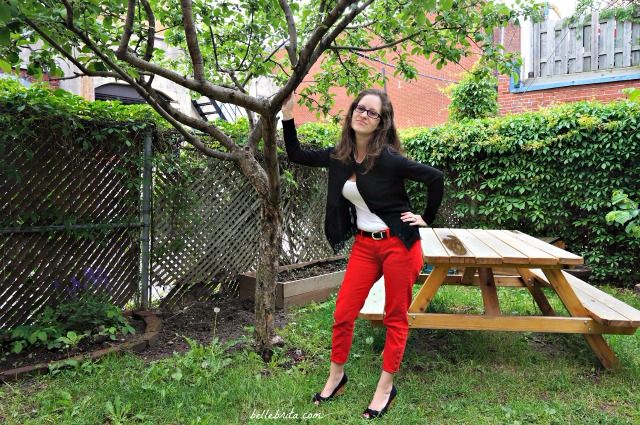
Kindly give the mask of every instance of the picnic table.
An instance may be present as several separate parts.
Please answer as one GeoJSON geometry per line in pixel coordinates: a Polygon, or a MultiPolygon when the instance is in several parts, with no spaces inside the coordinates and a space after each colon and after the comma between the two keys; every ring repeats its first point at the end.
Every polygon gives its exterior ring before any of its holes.
{"type": "MultiPolygon", "coordinates": [[[[422,274],[417,283],[422,286],[414,297],[408,312],[410,328],[465,330],[581,333],[605,369],[619,366],[619,361],[601,334],[633,334],[640,325],[640,311],[564,271],[564,267],[583,264],[583,258],[519,231],[505,230],[420,228],[425,263],[434,266],[430,274],[422,274]],[[484,305],[484,314],[435,313],[426,310],[442,285],[462,285],[479,287],[484,305]],[[528,290],[540,310],[540,315],[530,316],[512,315],[500,309],[496,287],[520,288],[528,290]],[[543,290],[546,286],[554,291],[565,306],[569,316],[556,315],[543,290]],[[455,269],[459,273],[449,274],[450,269],[455,269]]],[[[375,325],[381,325],[384,314],[384,281],[382,277],[372,288],[359,316],[370,321],[375,325]]]]}

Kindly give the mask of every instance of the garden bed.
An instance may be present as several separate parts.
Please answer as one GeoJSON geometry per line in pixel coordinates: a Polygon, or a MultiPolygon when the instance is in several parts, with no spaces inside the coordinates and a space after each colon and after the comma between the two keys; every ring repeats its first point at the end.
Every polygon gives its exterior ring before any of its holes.
{"type": "MultiPolygon", "coordinates": [[[[342,282],[346,265],[345,256],[337,256],[326,259],[278,267],[276,290],[276,308],[282,309],[294,305],[303,305],[312,301],[321,302],[327,299],[331,293],[337,291],[342,282]]],[[[254,300],[256,280],[255,272],[248,272],[239,275],[239,295],[241,300],[254,300]]]]}

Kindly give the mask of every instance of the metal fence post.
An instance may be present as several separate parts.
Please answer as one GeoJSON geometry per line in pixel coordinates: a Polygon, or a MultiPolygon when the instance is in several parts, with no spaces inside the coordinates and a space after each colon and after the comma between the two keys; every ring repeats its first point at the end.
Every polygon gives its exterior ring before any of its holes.
{"type": "Polygon", "coordinates": [[[152,151],[153,139],[151,127],[149,128],[144,137],[143,160],[142,200],[141,217],[141,280],[140,284],[141,298],[141,305],[142,309],[148,309],[150,301],[150,286],[149,282],[150,256],[150,234],[151,200],[152,178],[152,151]]]}

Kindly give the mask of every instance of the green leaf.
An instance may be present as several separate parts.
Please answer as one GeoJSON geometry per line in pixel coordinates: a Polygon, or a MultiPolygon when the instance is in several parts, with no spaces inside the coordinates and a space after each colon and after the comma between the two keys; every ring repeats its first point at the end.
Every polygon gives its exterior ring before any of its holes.
{"type": "Polygon", "coordinates": [[[448,11],[452,8],[453,2],[453,0],[440,0],[441,9],[444,11],[448,11]]]}
{"type": "Polygon", "coordinates": [[[8,46],[11,42],[10,31],[7,27],[3,26],[4,27],[0,27],[0,45],[8,46]]]}
{"type": "Polygon", "coordinates": [[[11,64],[4,60],[0,59],[0,71],[1,69],[3,73],[8,74],[12,73],[12,69],[11,64]]]}
{"type": "Polygon", "coordinates": [[[0,23],[4,23],[8,22],[11,18],[11,10],[9,6],[4,3],[0,3],[0,23]]]}

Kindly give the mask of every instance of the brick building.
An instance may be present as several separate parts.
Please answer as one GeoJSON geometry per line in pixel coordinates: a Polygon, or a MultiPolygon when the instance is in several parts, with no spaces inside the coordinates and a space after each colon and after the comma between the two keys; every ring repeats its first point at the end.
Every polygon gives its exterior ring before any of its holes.
{"type": "MultiPolygon", "coordinates": [[[[406,81],[394,76],[395,67],[393,63],[383,62],[366,58],[361,59],[367,64],[381,73],[383,68],[388,79],[386,90],[393,104],[398,128],[402,128],[437,125],[447,121],[449,100],[441,90],[447,86],[458,81],[461,73],[470,69],[477,59],[478,55],[465,58],[458,64],[450,64],[439,70],[423,56],[413,57],[413,64],[418,70],[418,79],[411,81],[406,81]]],[[[336,88],[331,92],[336,94],[334,107],[330,114],[337,114],[348,107],[352,99],[351,95],[347,97],[345,90],[336,88]]],[[[315,114],[303,107],[296,105],[295,114],[297,124],[312,121],[319,121],[315,114]]],[[[313,82],[313,76],[320,71],[320,63],[316,63],[302,84],[299,90],[313,82]]]]}
{"type": "Polygon", "coordinates": [[[609,102],[626,97],[622,90],[632,87],[640,88],[640,24],[632,22],[619,22],[612,18],[600,18],[595,12],[590,20],[577,24],[569,24],[550,12],[545,22],[539,24],[523,23],[522,27],[508,26],[503,32],[494,34],[496,40],[501,40],[508,51],[521,53],[523,59],[522,78],[518,82],[506,76],[499,76],[498,93],[499,111],[501,115],[539,109],[553,104],[586,100],[609,102]],[[590,55],[596,50],[598,55],[590,55]]]}

